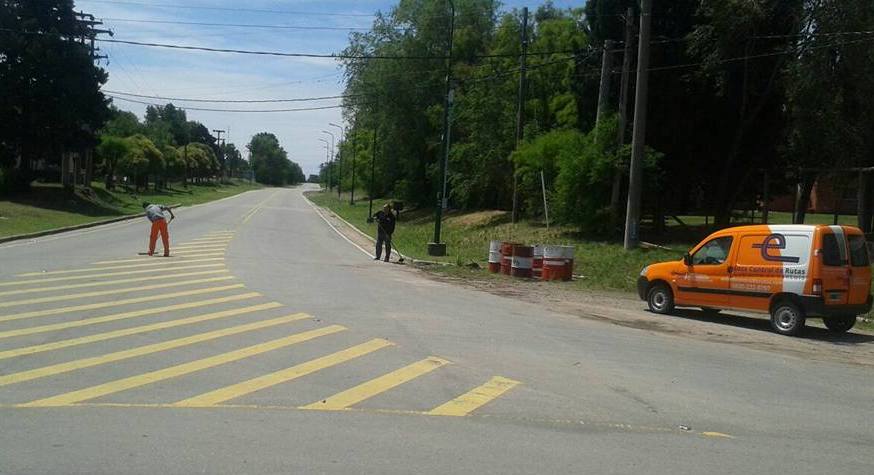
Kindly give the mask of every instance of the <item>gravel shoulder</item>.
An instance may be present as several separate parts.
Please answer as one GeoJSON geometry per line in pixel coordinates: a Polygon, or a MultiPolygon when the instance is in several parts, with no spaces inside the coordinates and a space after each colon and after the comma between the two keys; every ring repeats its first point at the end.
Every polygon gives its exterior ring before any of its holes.
{"type": "MultiPolygon", "coordinates": [[[[672,316],[657,315],[646,310],[646,304],[630,293],[602,291],[581,291],[563,283],[532,281],[490,276],[482,270],[447,270],[440,266],[417,264],[398,266],[398,270],[413,273],[425,278],[532,303],[550,311],[654,333],[660,333],[720,344],[728,344],[808,360],[868,366],[874,366],[874,333],[855,328],[846,334],[836,335],[827,331],[819,320],[810,320],[803,337],[785,337],[772,332],[766,316],[729,311],[724,311],[716,315],[706,314],[696,309],[680,309],[672,316]]],[[[364,249],[370,250],[372,242],[328,209],[318,208],[324,218],[348,239],[364,249]]]]}

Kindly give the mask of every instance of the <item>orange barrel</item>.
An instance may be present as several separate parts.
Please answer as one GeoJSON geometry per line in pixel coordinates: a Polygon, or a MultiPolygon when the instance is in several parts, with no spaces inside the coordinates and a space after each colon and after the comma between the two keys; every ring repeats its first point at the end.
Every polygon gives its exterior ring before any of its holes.
{"type": "Polygon", "coordinates": [[[513,245],[512,252],[511,275],[515,277],[530,278],[532,277],[533,252],[533,247],[524,245],[513,245]]]}
{"type": "Polygon", "coordinates": [[[565,264],[564,272],[561,280],[568,281],[572,280],[573,275],[574,265],[575,250],[574,246],[562,246],[562,252],[565,264]]]}
{"type": "Polygon", "coordinates": [[[506,242],[502,242],[500,250],[501,250],[501,273],[507,275],[511,275],[512,254],[512,250],[513,246],[518,245],[518,243],[506,242]]]}
{"type": "Polygon", "coordinates": [[[533,251],[532,274],[534,278],[540,279],[542,275],[543,263],[543,246],[539,245],[535,245],[533,251]]]}
{"type": "Polygon", "coordinates": [[[541,278],[546,281],[559,280],[563,278],[565,271],[564,251],[562,246],[548,245],[543,247],[543,266],[541,278]]]}
{"type": "Polygon", "coordinates": [[[502,258],[501,249],[501,241],[493,240],[490,243],[488,262],[488,266],[489,272],[494,273],[499,273],[501,270],[501,262],[502,258]]]}

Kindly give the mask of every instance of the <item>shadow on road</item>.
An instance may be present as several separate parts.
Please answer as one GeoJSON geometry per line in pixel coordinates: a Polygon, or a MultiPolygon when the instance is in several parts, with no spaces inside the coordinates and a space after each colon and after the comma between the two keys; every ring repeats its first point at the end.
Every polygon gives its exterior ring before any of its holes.
{"type": "MultiPolygon", "coordinates": [[[[758,317],[746,316],[728,313],[718,313],[689,309],[677,309],[672,316],[686,319],[719,324],[741,328],[772,333],[770,323],[766,316],[758,317]]],[[[854,345],[870,343],[874,343],[874,335],[855,333],[851,331],[847,333],[834,333],[826,329],[808,325],[799,338],[832,343],[836,345],[854,345]]]]}

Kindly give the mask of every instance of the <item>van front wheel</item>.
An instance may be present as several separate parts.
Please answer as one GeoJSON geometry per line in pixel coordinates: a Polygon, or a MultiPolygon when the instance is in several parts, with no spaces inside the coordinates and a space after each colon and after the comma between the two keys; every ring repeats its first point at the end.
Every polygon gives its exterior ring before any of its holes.
{"type": "Polygon", "coordinates": [[[652,286],[647,295],[647,301],[649,309],[653,312],[659,314],[670,314],[674,309],[674,299],[672,291],[668,286],[662,283],[659,283],[652,286]]]}
{"type": "Polygon", "coordinates": [[[800,334],[805,325],[806,318],[802,310],[792,302],[787,300],[780,301],[772,308],[771,315],[771,326],[778,334],[793,336],[800,334]]]}
{"type": "Polygon", "coordinates": [[[837,333],[843,333],[849,331],[856,324],[856,316],[852,315],[847,316],[827,317],[823,319],[823,321],[826,327],[831,331],[837,333]]]}

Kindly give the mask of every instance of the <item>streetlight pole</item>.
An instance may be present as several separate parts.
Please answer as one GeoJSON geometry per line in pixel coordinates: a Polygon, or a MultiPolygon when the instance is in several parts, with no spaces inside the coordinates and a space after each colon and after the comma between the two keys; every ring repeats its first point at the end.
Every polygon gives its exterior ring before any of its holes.
{"type": "Polygon", "coordinates": [[[330,172],[330,164],[329,160],[330,150],[330,143],[325,139],[321,138],[317,139],[325,144],[325,146],[324,144],[326,151],[326,167],[328,170],[328,175],[330,172]]]}
{"type": "MultiPolygon", "coordinates": [[[[338,199],[341,198],[342,173],[342,146],[337,157],[338,163],[338,184],[337,188],[338,192],[338,199]]],[[[329,123],[330,126],[338,128],[341,132],[341,136],[345,141],[345,127],[333,123],[329,123]]]]}
{"type": "Polygon", "coordinates": [[[454,33],[455,6],[453,0],[447,0],[450,8],[449,26],[447,46],[447,64],[445,84],[445,95],[443,117],[443,159],[440,163],[441,173],[443,182],[441,191],[438,191],[438,201],[435,213],[435,229],[433,242],[428,243],[428,254],[432,256],[446,256],[446,244],[441,242],[441,235],[442,213],[447,201],[446,197],[447,167],[450,145],[450,110],[452,101],[451,78],[453,38],[454,33]]]}
{"type": "Polygon", "coordinates": [[[335,152],[334,144],[335,140],[334,134],[326,130],[322,130],[322,133],[329,135],[331,138],[331,142],[330,155],[328,167],[328,186],[330,192],[332,184],[331,174],[331,170],[335,152]]]}

